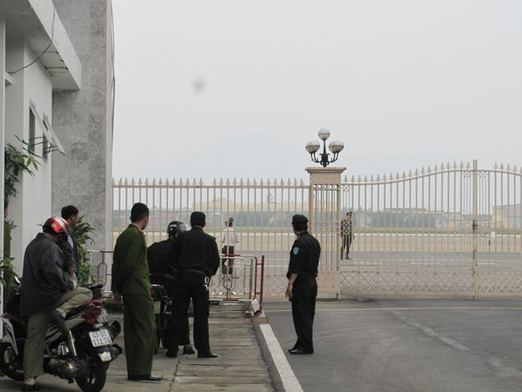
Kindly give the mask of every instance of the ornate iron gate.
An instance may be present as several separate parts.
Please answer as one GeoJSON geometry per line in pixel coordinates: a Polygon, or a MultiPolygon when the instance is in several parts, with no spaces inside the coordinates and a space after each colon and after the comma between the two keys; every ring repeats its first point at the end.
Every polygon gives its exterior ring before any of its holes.
{"type": "Polygon", "coordinates": [[[114,237],[127,226],[132,204],[138,201],[145,202],[151,210],[151,220],[147,229],[148,243],[166,238],[165,230],[169,221],[175,219],[188,221],[190,213],[195,210],[205,211],[208,219],[207,231],[218,239],[219,244],[225,220],[233,216],[240,239],[235,253],[266,257],[265,282],[265,295],[284,295],[289,250],[294,238],[290,223],[292,214],[301,213],[311,217],[312,230],[322,242],[325,251],[321,271],[322,277],[338,273],[341,281],[331,280],[332,284],[339,284],[344,295],[379,294],[420,294],[489,295],[522,293],[522,235],[521,224],[522,172],[516,167],[495,166],[492,170],[479,169],[475,160],[472,164],[443,165],[399,175],[346,178],[338,185],[331,183],[306,184],[301,181],[272,181],[238,180],[214,182],[210,185],[195,181],[120,181],[113,184],[114,237]],[[339,223],[349,209],[353,212],[354,239],[350,253],[352,260],[338,260],[340,242],[339,223]]]}
{"type": "Polygon", "coordinates": [[[353,210],[355,238],[352,245],[352,260],[341,260],[343,294],[349,294],[468,294],[474,296],[484,294],[513,294],[522,292],[522,245],[521,226],[522,172],[515,167],[496,166],[491,170],[479,170],[476,160],[472,164],[448,165],[397,175],[345,179],[343,186],[343,206],[345,210],[353,210]]]}

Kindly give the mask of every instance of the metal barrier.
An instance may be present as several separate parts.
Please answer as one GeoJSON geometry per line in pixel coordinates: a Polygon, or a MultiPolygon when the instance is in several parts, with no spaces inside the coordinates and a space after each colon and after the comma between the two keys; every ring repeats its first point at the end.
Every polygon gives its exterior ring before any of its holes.
{"type": "Polygon", "coordinates": [[[261,261],[254,255],[237,255],[222,255],[222,264],[217,273],[212,279],[209,287],[211,299],[219,299],[227,301],[252,300],[257,299],[261,305],[263,297],[264,273],[264,256],[261,257],[261,261]]]}
{"type": "MultiPolygon", "coordinates": [[[[214,300],[218,299],[228,301],[251,300],[257,300],[262,310],[264,283],[264,278],[265,256],[261,256],[261,261],[255,255],[223,255],[224,264],[218,270],[217,274],[211,279],[209,287],[210,297],[214,300]]],[[[91,269],[97,283],[103,283],[104,297],[108,297],[110,292],[110,282],[113,251],[89,250],[87,260],[91,265],[91,269]]]]}
{"type": "Polygon", "coordinates": [[[110,297],[110,282],[109,280],[111,276],[112,258],[113,251],[99,250],[88,250],[87,253],[86,262],[90,263],[91,267],[91,273],[94,277],[95,283],[99,283],[103,284],[103,297],[110,297]]]}

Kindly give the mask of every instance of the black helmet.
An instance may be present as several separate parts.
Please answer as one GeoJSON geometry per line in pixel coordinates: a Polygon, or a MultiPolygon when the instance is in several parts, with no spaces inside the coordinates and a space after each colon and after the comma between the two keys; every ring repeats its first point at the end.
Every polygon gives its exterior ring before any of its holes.
{"type": "Polygon", "coordinates": [[[175,235],[177,233],[181,231],[187,231],[188,227],[184,222],[180,221],[171,221],[168,226],[167,230],[167,234],[171,235],[175,235]]]}

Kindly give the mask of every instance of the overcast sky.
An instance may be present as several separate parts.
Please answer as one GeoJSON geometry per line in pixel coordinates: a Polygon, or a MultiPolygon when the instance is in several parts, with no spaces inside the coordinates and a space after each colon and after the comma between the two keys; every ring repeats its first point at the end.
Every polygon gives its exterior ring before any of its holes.
{"type": "Polygon", "coordinates": [[[224,178],[306,178],[305,167],[313,165],[304,147],[324,127],[331,130],[331,140],[340,139],[346,146],[335,165],[347,167],[346,174],[381,174],[418,168],[443,162],[479,160],[480,167],[488,168],[496,162],[522,165],[522,0],[212,0],[113,0],[116,59],[116,105],[113,177],[224,178]]]}

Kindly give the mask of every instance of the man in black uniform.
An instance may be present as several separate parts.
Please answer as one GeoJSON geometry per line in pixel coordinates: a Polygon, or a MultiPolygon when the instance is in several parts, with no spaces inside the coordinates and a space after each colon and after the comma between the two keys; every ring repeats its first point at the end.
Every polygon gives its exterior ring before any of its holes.
{"type": "Polygon", "coordinates": [[[209,342],[209,331],[208,327],[209,307],[209,298],[208,285],[210,277],[216,274],[220,261],[220,254],[214,237],[206,234],[203,230],[205,223],[205,214],[201,212],[193,212],[190,218],[191,230],[179,233],[172,249],[172,261],[177,270],[178,284],[176,288],[176,292],[179,303],[178,331],[182,330],[180,320],[186,318],[190,299],[192,299],[194,310],[194,341],[198,354],[198,358],[214,358],[218,356],[211,353],[209,342]]]}
{"type": "Polygon", "coordinates": [[[312,354],[314,350],[313,345],[313,326],[315,311],[315,303],[317,295],[317,285],[316,278],[318,274],[318,266],[321,250],[319,242],[313,236],[308,233],[308,219],[303,215],[295,214],[292,219],[293,230],[297,237],[292,247],[290,254],[289,268],[286,276],[289,280],[285,295],[292,303],[292,312],[294,325],[297,336],[297,340],[293,348],[288,350],[290,354],[312,354]]]}
{"type": "MultiPolygon", "coordinates": [[[[169,223],[167,230],[168,239],[163,241],[157,242],[148,247],[147,254],[151,283],[163,285],[167,291],[172,300],[172,318],[167,326],[164,337],[167,350],[166,357],[177,357],[177,346],[173,348],[173,344],[178,341],[175,335],[178,331],[176,329],[176,320],[179,315],[176,311],[179,307],[175,289],[178,283],[175,278],[176,272],[171,260],[170,255],[178,233],[183,231],[187,231],[188,227],[184,222],[178,221],[173,221],[169,223]]],[[[188,315],[182,321],[181,335],[179,339],[179,343],[184,346],[183,354],[194,354],[195,352],[190,344],[188,315]]]]}

